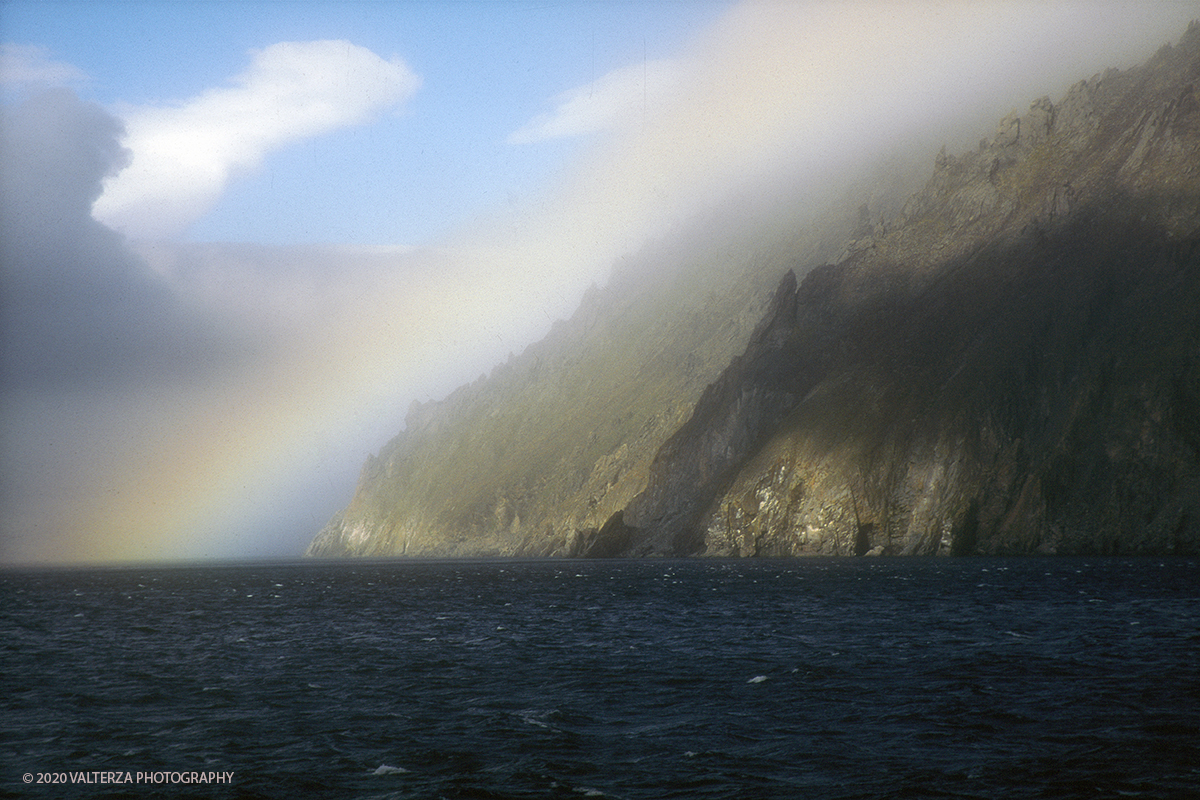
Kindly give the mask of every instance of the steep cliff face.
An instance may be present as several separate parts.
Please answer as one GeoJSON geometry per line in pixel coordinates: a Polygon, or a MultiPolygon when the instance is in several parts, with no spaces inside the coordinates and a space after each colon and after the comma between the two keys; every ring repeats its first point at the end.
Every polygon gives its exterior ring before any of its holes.
{"type": "Polygon", "coordinates": [[[938,155],[931,178],[893,214],[875,196],[859,214],[837,212],[805,228],[785,226],[724,239],[697,233],[686,252],[644,252],[539,344],[441,402],[412,407],[404,431],[365,464],[354,500],[313,540],[309,555],[692,555],[1200,552],[1200,101],[1200,26],[1192,25],[1181,41],[1136,70],[1107,72],[1077,84],[1057,103],[1040,98],[1023,114],[1010,114],[974,153],[938,155]]]}
{"type": "Polygon", "coordinates": [[[1200,27],[1193,25],[1178,46],[1162,50],[1145,67],[1079,82],[1057,106],[1044,98],[1001,121],[994,139],[962,157],[939,154],[933,176],[887,229],[854,242],[840,262],[813,271],[799,286],[786,275],[753,342],[706,391],[692,416],[656,455],[647,487],[621,517],[626,553],[749,555],[897,553],[1156,553],[1200,551],[1200,112],[1195,87],[1200,74],[1200,27]]]}
{"type": "Polygon", "coordinates": [[[649,465],[660,446],[687,418],[698,396],[741,349],[764,311],[764,302],[779,274],[793,264],[813,264],[835,255],[857,218],[853,205],[800,228],[775,218],[731,235],[721,226],[698,226],[684,247],[654,244],[628,261],[603,288],[590,289],[572,318],[556,324],[546,338],[442,401],[412,405],[403,431],[364,464],[353,500],[316,536],[307,554],[323,556],[388,555],[576,555],[604,553],[599,529],[645,487],[649,465]]]}

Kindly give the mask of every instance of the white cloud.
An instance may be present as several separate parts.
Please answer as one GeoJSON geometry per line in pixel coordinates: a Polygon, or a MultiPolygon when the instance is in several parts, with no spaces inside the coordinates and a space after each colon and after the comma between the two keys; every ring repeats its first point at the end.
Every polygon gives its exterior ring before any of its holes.
{"type": "Polygon", "coordinates": [[[612,128],[624,121],[636,118],[671,90],[679,80],[682,70],[678,62],[669,59],[643,62],[614,70],[590,83],[567,91],[554,98],[558,105],[553,111],[540,114],[509,135],[507,141],[512,144],[530,143],[553,138],[576,136],[612,128]]]}
{"type": "Polygon", "coordinates": [[[87,74],[70,64],[52,60],[47,49],[41,46],[4,43],[0,45],[0,85],[7,87],[42,87],[77,83],[87,80],[87,74]]]}
{"type": "Polygon", "coordinates": [[[213,205],[235,173],[256,167],[267,153],[287,143],[367,122],[374,113],[406,101],[420,85],[420,80],[399,57],[386,61],[370,51],[346,41],[281,42],[253,52],[252,65],[227,88],[212,89],[178,106],[133,108],[121,113],[128,133],[123,143],[133,154],[130,166],[106,182],[104,192],[92,208],[95,218],[133,238],[153,239],[175,237],[213,205]]]}

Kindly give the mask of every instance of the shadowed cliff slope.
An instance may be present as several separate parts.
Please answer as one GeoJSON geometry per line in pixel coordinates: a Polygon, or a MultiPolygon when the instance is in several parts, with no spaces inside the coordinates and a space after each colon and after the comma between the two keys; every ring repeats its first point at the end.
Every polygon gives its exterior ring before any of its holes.
{"type": "Polygon", "coordinates": [[[685,252],[645,252],[539,344],[443,402],[412,408],[405,431],[365,464],[355,499],[314,539],[309,555],[714,555],[1143,552],[1200,552],[1200,51],[1200,26],[1193,24],[1177,46],[1165,48],[1143,67],[1081,80],[1057,105],[1045,97],[1001,121],[993,138],[965,155],[939,154],[932,177],[896,214],[881,213],[873,197],[871,218],[834,213],[803,228],[784,225],[724,238],[696,235],[685,252]]]}
{"type": "Polygon", "coordinates": [[[1200,75],[1200,27],[1193,24],[1179,46],[1162,50],[1143,68],[1080,81],[1057,106],[1042,98],[1023,116],[1006,116],[992,141],[961,157],[939,154],[934,175],[888,232],[857,242],[844,260],[813,271],[800,285],[785,276],[756,339],[706,391],[690,420],[658,452],[647,488],[622,513],[629,553],[760,555],[816,553],[1159,553],[1200,551],[1200,112],[1194,87],[1200,75]]]}

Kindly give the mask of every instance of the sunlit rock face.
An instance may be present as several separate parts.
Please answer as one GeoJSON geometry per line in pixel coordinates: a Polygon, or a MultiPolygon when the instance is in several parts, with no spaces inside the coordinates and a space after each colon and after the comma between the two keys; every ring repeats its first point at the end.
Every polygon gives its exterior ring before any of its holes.
{"type": "MultiPolygon", "coordinates": [[[[1200,541],[1200,357],[1197,321],[1200,304],[1200,247],[1145,228],[1139,217],[1118,221],[1111,212],[1087,213],[1052,232],[1027,232],[1008,247],[989,247],[949,263],[909,290],[853,304],[854,324],[842,326],[834,347],[844,358],[795,402],[785,420],[754,435],[749,417],[742,438],[755,443],[719,483],[723,487],[677,540],[709,554],[762,555],[881,552],[898,554],[1195,552],[1200,541]]],[[[820,313],[848,313],[836,304],[820,313]]]]}
{"type": "Polygon", "coordinates": [[[1145,67],[1079,82],[1057,107],[1044,98],[1000,122],[995,139],[962,156],[938,155],[933,176],[893,223],[867,241],[855,241],[839,262],[813,271],[797,287],[789,275],[777,289],[765,330],[709,389],[691,418],[658,454],[649,485],[623,515],[637,543],[629,552],[750,556],[809,554],[1194,553],[1200,550],[1200,114],[1193,83],[1200,75],[1200,29],[1194,24],[1178,47],[1163,50],[1145,67]]]}
{"type": "Polygon", "coordinates": [[[313,541],[310,555],[557,555],[561,556],[1056,553],[1200,553],[1200,101],[1200,26],[1192,25],[1181,41],[1136,70],[1107,72],[1078,83],[1057,103],[1045,97],[1000,121],[994,137],[967,154],[939,153],[924,188],[892,206],[874,196],[805,230],[746,236],[743,247],[698,236],[685,254],[642,257],[660,275],[653,281],[633,280],[638,264],[585,298],[578,312],[539,344],[441,402],[412,408],[405,431],[365,464],[355,498],[313,541]]]}

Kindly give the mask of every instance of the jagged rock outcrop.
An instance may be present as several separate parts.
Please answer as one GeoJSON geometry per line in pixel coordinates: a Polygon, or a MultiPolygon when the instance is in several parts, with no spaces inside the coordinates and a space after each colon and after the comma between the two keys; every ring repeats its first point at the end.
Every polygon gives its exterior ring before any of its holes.
{"type": "Polygon", "coordinates": [[[1193,25],[1177,48],[1165,48],[1141,69],[1109,73],[1075,85],[1057,108],[1045,97],[1001,121],[994,140],[963,156],[938,155],[933,176],[887,231],[851,248],[840,262],[814,271],[798,286],[786,276],[773,299],[769,341],[755,340],[706,392],[692,417],[657,455],[648,487],[625,510],[630,554],[719,555],[1021,553],[1163,553],[1200,551],[1200,111],[1193,88],[1200,75],[1200,27],[1193,25]]]}
{"type": "Polygon", "coordinates": [[[1193,24],[1175,47],[1164,47],[1143,67],[1080,80],[1057,104],[1045,97],[1001,119],[994,136],[969,153],[938,153],[929,181],[892,214],[873,201],[804,232],[748,234],[735,243],[697,237],[687,254],[652,254],[585,298],[578,312],[543,341],[440,403],[413,406],[404,432],[366,463],[354,500],[314,539],[309,555],[560,555],[564,556],[1053,553],[1200,553],[1200,102],[1200,25],[1193,24]],[[661,276],[652,284],[631,279],[641,271],[661,276]]]}

